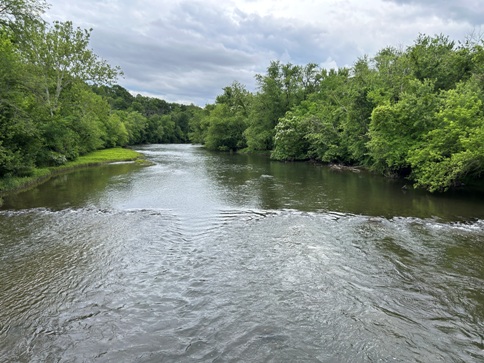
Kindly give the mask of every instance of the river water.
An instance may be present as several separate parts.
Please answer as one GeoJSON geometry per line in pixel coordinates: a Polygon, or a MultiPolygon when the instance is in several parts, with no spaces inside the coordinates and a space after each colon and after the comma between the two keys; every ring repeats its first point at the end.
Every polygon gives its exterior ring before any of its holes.
{"type": "Polygon", "coordinates": [[[473,362],[484,361],[484,194],[476,190],[443,196],[401,189],[403,183],[349,170],[335,170],[313,164],[272,162],[261,156],[214,154],[192,145],[151,145],[139,148],[154,165],[146,168],[131,164],[118,164],[64,174],[27,192],[7,197],[0,213],[0,362],[473,362]]]}

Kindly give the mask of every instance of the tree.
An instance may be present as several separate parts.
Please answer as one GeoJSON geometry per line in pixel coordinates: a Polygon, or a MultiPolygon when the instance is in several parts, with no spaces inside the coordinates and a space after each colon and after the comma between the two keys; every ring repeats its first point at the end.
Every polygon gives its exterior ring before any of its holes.
{"type": "Polygon", "coordinates": [[[109,115],[109,116],[104,125],[104,131],[103,135],[104,147],[109,148],[119,146],[123,147],[128,145],[129,139],[129,135],[125,125],[122,121],[118,113],[114,112],[109,115]]]}
{"type": "Polygon", "coordinates": [[[374,76],[372,82],[372,86],[368,96],[375,105],[398,102],[402,93],[406,91],[410,80],[415,78],[407,53],[393,47],[386,47],[378,52],[376,56],[372,59],[377,72],[374,76]]]}
{"type": "Polygon", "coordinates": [[[58,111],[60,106],[59,101],[63,90],[74,81],[108,84],[114,81],[121,73],[118,67],[113,68],[106,61],[101,59],[88,48],[91,30],[83,30],[79,28],[74,28],[71,21],[65,22],[54,22],[52,28],[43,23],[33,23],[26,27],[26,36],[22,38],[20,45],[21,52],[26,61],[32,66],[32,73],[36,78],[37,86],[40,91],[39,95],[52,118],[58,111]]]}
{"type": "Polygon", "coordinates": [[[5,34],[0,32],[0,178],[9,175],[13,176],[29,174],[33,169],[35,160],[40,147],[41,142],[39,136],[39,131],[32,118],[29,112],[34,100],[23,87],[27,73],[25,67],[21,62],[12,42],[5,34]]]}
{"type": "Polygon", "coordinates": [[[367,146],[369,125],[372,112],[377,103],[372,99],[371,94],[377,86],[377,71],[371,67],[371,60],[366,57],[357,60],[345,78],[343,73],[339,82],[340,94],[339,92],[340,103],[344,103],[341,108],[345,112],[345,116],[341,118],[341,147],[345,154],[341,155],[343,162],[349,164],[370,165],[367,146]]]}
{"type": "Polygon", "coordinates": [[[279,62],[271,62],[266,75],[256,75],[256,79],[259,86],[259,92],[254,98],[253,105],[249,119],[249,126],[245,132],[249,150],[271,150],[273,146],[275,132],[275,128],[280,118],[293,107],[299,104],[306,96],[303,84],[312,85],[316,83],[309,78],[315,74],[314,70],[315,66],[311,65],[307,67],[306,71],[301,67],[290,64],[282,64],[279,62]]]}
{"type": "Polygon", "coordinates": [[[128,110],[131,106],[135,98],[131,93],[120,85],[115,84],[111,86],[105,85],[93,85],[92,88],[94,92],[100,95],[107,100],[113,110],[128,110]]]}
{"type": "Polygon", "coordinates": [[[337,70],[321,70],[318,76],[317,92],[308,95],[308,99],[295,106],[282,117],[275,128],[274,149],[271,155],[274,159],[287,160],[296,160],[313,159],[326,162],[338,162],[343,163],[348,161],[348,152],[343,137],[344,126],[349,114],[351,105],[348,90],[349,70],[344,68],[337,70]]]}
{"type": "MultiPolygon", "coordinates": [[[[271,157],[280,160],[298,160],[313,159],[321,161],[364,165],[387,175],[406,177],[414,181],[416,186],[432,191],[445,190],[466,180],[481,178],[484,174],[484,49],[483,38],[468,40],[464,43],[456,43],[443,36],[429,37],[421,34],[413,46],[404,50],[391,47],[383,48],[373,59],[365,57],[358,60],[351,69],[327,70],[317,71],[317,66],[311,64],[303,67],[272,61],[265,75],[256,75],[259,90],[251,99],[244,135],[249,150],[272,150],[271,157]]],[[[206,140],[211,147],[220,149],[233,144],[232,131],[236,129],[232,111],[237,110],[236,103],[231,103],[233,89],[227,88],[214,105],[208,105],[204,111],[207,115],[194,124],[193,138],[206,140]]]]}
{"type": "Polygon", "coordinates": [[[145,140],[149,143],[162,143],[165,135],[165,131],[163,125],[162,115],[158,114],[154,114],[147,118],[147,129],[146,127],[147,140],[145,140]]]}
{"type": "MultiPolygon", "coordinates": [[[[197,135],[203,137],[203,142],[208,149],[221,151],[238,150],[246,147],[244,132],[247,128],[248,116],[251,103],[251,96],[244,86],[238,82],[233,82],[231,85],[223,89],[224,93],[216,98],[216,104],[212,107],[206,109],[206,114],[200,121],[198,127],[199,130],[197,135]]],[[[192,137],[196,136],[192,133],[192,137]]]]}
{"type": "Polygon", "coordinates": [[[107,125],[110,112],[110,107],[106,100],[92,91],[90,87],[84,83],[77,81],[68,86],[64,91],[61,100],[63,106],[58,115],[70,119],[70,127],[79,137],[79,145],[78,150],[81,155],[104,147],[104,141],[107,136],[106,123],[107,125]]]}
{"type": "Polygon", "coordinates": [[[438,127],[432,129],[425,135],[424,142],[410,150],[409,161],[412,167],[412,179],[416,181],[416,186],[425,188],[430,191],[444,191],[454,186],[458,186],[469,178],[478,178],[484,174],[484,113],[482,97],[479,90],[473,82],[458,83],[456,88],[443,92],[440,109],[435,115],[438,127]]]}
{"type": "Polygon", "coordinates": [[[203,144],[206,136],[206,131],[202,124],[203,120],[207,117],[209,112],[210,106],[208,106],[204,109],[197,108],[193,110],[192,115],[189,121],[189,131],[188,136],[191,143],[199,144],[203,144]]]}
{"type": "Polygon", "coordinates": [[[435,86],[433,81],[427,80],[423,82],[415,80],[410,83],[409,90],[400,95],[401,100],[394,104],[388,102],[375,108],[372,113],[369,131],[370,139],[367,144],[370,155],[373,161],[373,169],[385,174],[396,174],[407,175],[410,167],[408,156],[409,151],[420,146],[424,141],[425,135],[439,125],[434,116],[438,108],[438,99],[434,90],[435,86]]]}
{"type": "Polygon", "coordinates": [[[176,142],[176,126],[175,122],[170,114],[166,115],[163,115],[159,117],[159,126],[162,130],[162,137],[160,141],[162,143],[172,143],[176,142]]]}
{"type": "Polygon", "coordinates": [[[209,150],[228,151],[233,151],[244,148],[246,145],[243,133],[246,128],[246,118],[240,113],[234,113],[227,104],[221,103],[216,105],[214,109],[210,113],[207,120],[209,126],[207,132],[205,139],[205,145],[209,150]]]}
{"type": "Polygon", "coordinates": [[[251,101],[249,92],[246,90],[245,86],[235,80],[230,86],[224,87],[222,95],[217,96],[215,103],[218,104],[224,104],[228,106],[231,112],[235,113],[239,113],[246,117],[247,117],[249,112],[250,102],[251,101]]]}
{"type": "Polygon", "coordinates": [[[440,35],[433,37],[420,34],[414,45],[407,50],[408,57],[415,77],[421,81],[428,79],[434,79],[436,90],[447,90],[455,87],[458,82],[467,80],[470,76],[472,68],[472,55],[468,47],[464,45],[457,45],[446,36],[440,35]]]}
{"type": "Polygon", "coordinates": [[[48,7],[47,3],[43,0],[0,0],[0,26],[7,26],[13,29],[17,28],[19,24],[24,24],[41,20],[41,15],[48,7]]]}
{"type": "Polygon", "coordinates": [[[271,154],[271,158],[278,160],[304,160],[309,158],[309,150],[311,145],[308,139],[308,136],[312,131],[311,123],[318,122],[312,114],[303,113],[298,109],[294,111],[288,111],[285,116],[281,118],[275,129],[274,148],[271,154]]]}
{"type": "Polygon", "coordinates": [[[141,144],[146,143],[146,139],[147,137],[146,132],[148,124],[147,118],[137,111],[132,111],[128,112],[124,111],[116,111],[115,113],[119,116],[127,131],[128,135],[128,144],[134,145],[135,144],[141,144]]]}

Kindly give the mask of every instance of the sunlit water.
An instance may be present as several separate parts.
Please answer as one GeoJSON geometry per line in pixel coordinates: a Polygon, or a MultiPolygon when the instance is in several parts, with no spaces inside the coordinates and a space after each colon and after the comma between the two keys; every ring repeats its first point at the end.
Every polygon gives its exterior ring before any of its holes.
{"type": "Polygon", "coordinates": [[[0,362],[430,362],[476,362],[484,360],[484,212],[482,195],[477,191],[442,197],[411,190],[402,192],[400,182],[349,171],[337,171],[316,165],[274,163],[262,157],[208,153],[200,147],[185,145],[153,145],[140,149],[155,165],[144,168],[127,163],[66,174],[31,191],[8,197],[0,214],[0,362]]]}

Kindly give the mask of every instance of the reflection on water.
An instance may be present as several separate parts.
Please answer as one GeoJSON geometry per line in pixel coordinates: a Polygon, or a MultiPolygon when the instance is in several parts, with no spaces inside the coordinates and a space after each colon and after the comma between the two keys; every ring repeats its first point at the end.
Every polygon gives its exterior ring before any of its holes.
{"type": "Polygon", "coordinates": [[[276,163],[261,157],[207,153],[201,148],[185,145],[144,147],[142,151],[156,164],[151,167],[113,166],[67,174],[28,192],[8,198],[0,217],[0,362],[191,362],[195,361],[300,362],[468,362],[484,360],[484,223],[478,201],[460,193],[448,198],[412,191],[403,194],[398,183],[362,173],[338,172],[317,165],[276,163]]]}
{"type": "Polygon", "coordinates": [[[390,179],[357,170],[337,170],[316,164],[302,163],[285,163],[273,161],[260,156],[220,154],[209,154],[204,160],[208,175],[214,179],[231,205],[246,205],[250,200],[254,206],[266,209],[279,209],[283,208],[307,211],[336,211],[347,213],[387,217],[404,216],[424,218],[439,218],[452,221],[459,220],[472,220],[484,218],[484,209],[482,205],[484,198],[484,190],[460,191],[445,195],[431,194],[418,190],[402,190],[405,181],[390,179]]]}
{"type": "Polygon", "coordinates": [[[29,190],[24,192],[3,197],[5,203],[0,209],[17,209],[34,208],[38,207],[43,208],[61,209],[71,207],[85,206],[88,203],[96,203],[98,196],[104,193],[106,188],[115,188],[126,181],[126,178],[134,172],[138,171],[143,167],[135,163],[115,163],[113,164],[103,165],[93,168],[80,169],[53,177],[49,181],[29,190]]]}
{"type": "Polygon", "coordinates": [[[285,163],[273,161],[263,156],[216,153],[209,153],[200,147],[188,145],[157,145],[140,148],[155,165],[146,169],[134,164],[118,164],[83,170],[59,176],[32,190],[6,198],[3,209],[19,209],[37,207],[59,209],[89,205],[120,208],[169,208],[202,211],[224,208],[290,209],[322,212],[333,211],[372,216],[434,218],[445,221],[472,221],[484,218],[484,190],[460,191],[444,195],[432,194],[418,190],[402,190],[403,181],[385,178],[362,171],[333,170],[325,166],[306,163],[285,163]]]}

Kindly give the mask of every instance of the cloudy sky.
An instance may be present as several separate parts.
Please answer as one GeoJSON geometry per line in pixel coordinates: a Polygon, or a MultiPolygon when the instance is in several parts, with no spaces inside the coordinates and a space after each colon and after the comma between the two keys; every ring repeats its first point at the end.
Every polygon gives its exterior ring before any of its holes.
{"type": "Polygon", "coordinates": [[[484,0],[252,0],[84,0],[80,1],[48,0],[52,7],[43,18],[47,20],[72,20],[76,26],[93,29],[90,45],[96,53],[113,65],[120,65],[125,75],[118,83],[133,93],[165,99],[170,102],[193,103],[202,106],[213,101],[222,90],[236,79],[253,92],[256,88],[254,74],[264,73],[272,59],[294,64],[316,63],[325,68],[350,66],[362,55],[372,56],[385,46],[405,47],[412,44],[420,33],[429,35],[444,34],[455,40],[463,40],[472,33],[481,34],[484,30],[484,0]]]}

